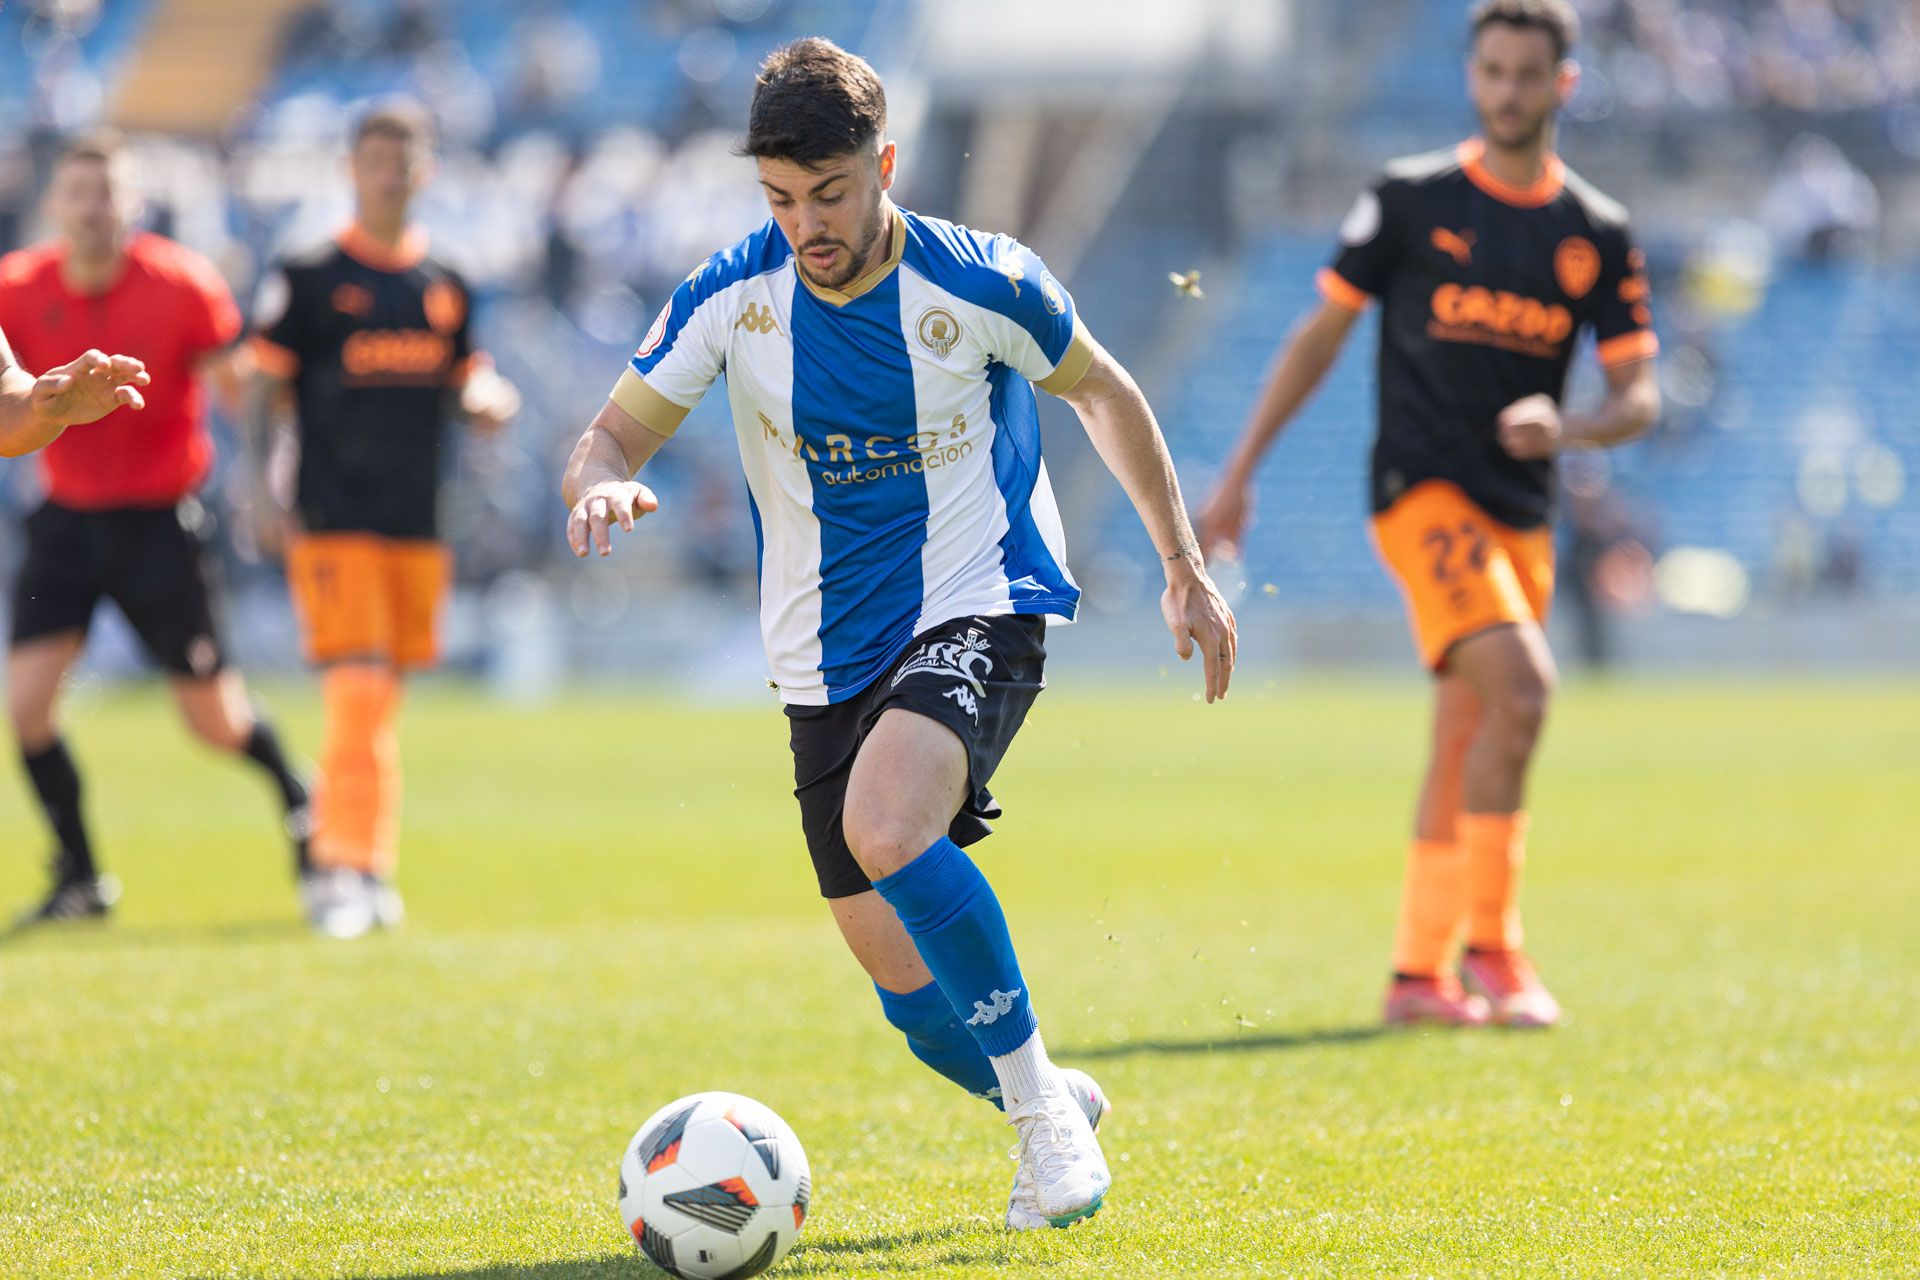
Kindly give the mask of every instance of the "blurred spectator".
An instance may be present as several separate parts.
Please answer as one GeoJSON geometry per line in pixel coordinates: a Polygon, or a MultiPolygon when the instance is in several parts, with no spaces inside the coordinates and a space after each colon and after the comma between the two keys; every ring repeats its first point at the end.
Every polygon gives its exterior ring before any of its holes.
{"type": "Polygon", "coordinates": [[[1781,253],[1818,262],[1854,257],[1871,247],[1880,222],[1880,199],[1870,179],[1830,139],[1810,133],[1797,136],[1787,149],[1777,173],[1761,205],[1760,218],[1781,253]]]}

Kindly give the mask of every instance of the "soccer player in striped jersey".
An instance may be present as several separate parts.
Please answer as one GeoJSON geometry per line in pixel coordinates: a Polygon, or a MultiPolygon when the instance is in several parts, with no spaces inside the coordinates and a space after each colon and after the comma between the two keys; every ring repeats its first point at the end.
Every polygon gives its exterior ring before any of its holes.
{"type": "Polygon", "coordinates": [[[1374,189],[1363,192],[1341,228],[1342,250],[1318,280],[1323,303],[1294,330],[1201,518],[1208,549],[1239,543],[1252,515],[1252,476],[1265,452],[1327,372],[1361,311],[1380,298],[1379,431],[1372,459],[1373,535],[1382,558],[1404,592],[1421,660],[1435,676],[1434,748],[1415,819],[1384,1021],[1543,1027],[1561,1014],[1524,950],[1518,896],[1528,823],[1524,789],[1556,674],[1543,629],[1555,571],[1550,524],[1554,457],[1562,449],[1613,446],[1645,432],[1660,412],[1647,281],[1623,208],[1568,171],[1551,149],[1554,115],[1574,89],[1576,16],[1565,0],[1485,0],[1474,10],[1468,82],[1484,135],[1443,152],[1394,162],[1374,189]],[[1593,331],[1608,393],[1596,411],[1562,410],[1560,400],[1581,331],[1593,331]],[[1464,931],[1467,946],[1457,975],[1452,950],[1464,931]]]}
{"type": "Polygon", "coordinates": [[[773,216],[762,228],[711,257],[676,289],[569,462],[564,483],[574,553],[609,553],[611,534],[656,509],[655,495],[633,479],[723,371],[760,545],[760,615],[769,664],[789,721],[801,820],[821,891],[892,1021],[920,1059],[971,1092],[1002,1102],[1020,1136],[1020,1164],[1006,1220],[1012,1229],[1067,1225],[1098,1210],[1111,1179],[1094,1131],[1106,1102],[1088,1077],[1053,1066],[1039,1036],[1034,1002],[993,889],[961,847],[983,837],[999,812],[986,785],[1042,685],[1046,619],[1072,620],[1081,595],[1065,564],[1062,529],[1041,456],[1033,383],[1069,402],[1132,500],[1166,568],[1162,611],[1182,658],[1201,653],[1208,701],[1226,694],[1236,651],[1234,619],[1202,567],[1171,462],[1149,406],[1126,371],[1091,337],[1067,294],[1034,253],[1016,241],[898,209],[887,196],[897,165],[880,81],[867,63],[821,39],[804,39],[772,53],[756,84],[744,154],[754,158],[773,216]]]}

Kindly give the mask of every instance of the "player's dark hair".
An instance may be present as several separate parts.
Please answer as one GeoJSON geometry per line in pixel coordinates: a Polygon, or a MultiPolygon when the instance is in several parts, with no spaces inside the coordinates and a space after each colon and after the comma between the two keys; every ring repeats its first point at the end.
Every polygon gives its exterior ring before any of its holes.
{"type": "Polygon", "coordinates": [[[865,60],[824,39],[808,36],[775,49],[761,65],[750,109],[748,131],[737,153],[749,157],[787,160],[814,170],[838,156],[872,147],[885,130],[887,113],[884,89],[876,72],[865,60]]]}
{"type": "Polygon", "coordinates": [[[1480,0],[1472,12],[1470,23],[1470,38],[1475,40],[1487,26],[1498,25],[1545,32],[1554,43],[1556,60],[1564,59],[1579,39],[1579,17],[1568,0],[1480,0]]]}
{"type": "Polygon", "coordinates": [[[371,137],[384,137],[417,147],[431,147],[434,137],[434,128],[431,115],[423,105],[411,98],[395,97],[380,100],[362,113],[355,121],[351,136],[352,147],[357,149],[362,142],[371,137]]]}
{"type": "Polygon", "coordinates": [[[124,136],[116,130],[104,127],[73,136],[64,142],[55,159],[56,166],[70,161],[81,160],[113,165],[128,154],[124,136]]]}

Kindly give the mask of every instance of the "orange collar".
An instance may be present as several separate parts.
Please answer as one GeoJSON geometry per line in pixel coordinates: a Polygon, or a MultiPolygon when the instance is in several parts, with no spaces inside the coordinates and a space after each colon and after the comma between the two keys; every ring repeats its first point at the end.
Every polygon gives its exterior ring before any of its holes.
{"type": "Polygon", "coordinates": [[[1503,181],[1490,172],[1484,164],[1485,142],[1479,138],[1472,138],[1462,142],[1457,149],[1457,156],[1465,174],[1472,183],[1486,194],[1509,205],[1522,208],[1537,208],[1549,203],[1561,192],[1565,183],[1565,166],[1558,156],[1550,152],[1544,157],[1541,176],[1533,183],[1525,187],[1518,187],[1503,181]]]}
{"type": "Polygon", "coordinates": [[[364,265],[377,270],[396,273],[408,271],[420,263],[427,253],[427,236],[424,230],[414,226],[406,230],[399,246],[390,246],[373,235],[355,220],[338,234],[337,242],[342,250],[364,265]]]}

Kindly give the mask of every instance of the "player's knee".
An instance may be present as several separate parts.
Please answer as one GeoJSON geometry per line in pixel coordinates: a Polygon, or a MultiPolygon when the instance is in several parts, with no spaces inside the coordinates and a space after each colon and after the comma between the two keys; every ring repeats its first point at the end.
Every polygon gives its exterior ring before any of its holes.
{"type": "Polygon", "coordinates": [[[1531,752],[1543,728],[1553,689],[1551,674],[1527,668],[1511,679],[1498,706],[1499,713],[1491,722],[1511,751],[1524,754],[1531,752]]]}
{"type": "Polygon", "coordinates": [[[934,839],[923,832],[921,821],[879,800],[859,801],[850,795],[843,813],[843,831],[849,847],[864,873],[874,879],[894,873],[925,851],[934,839]]]}

